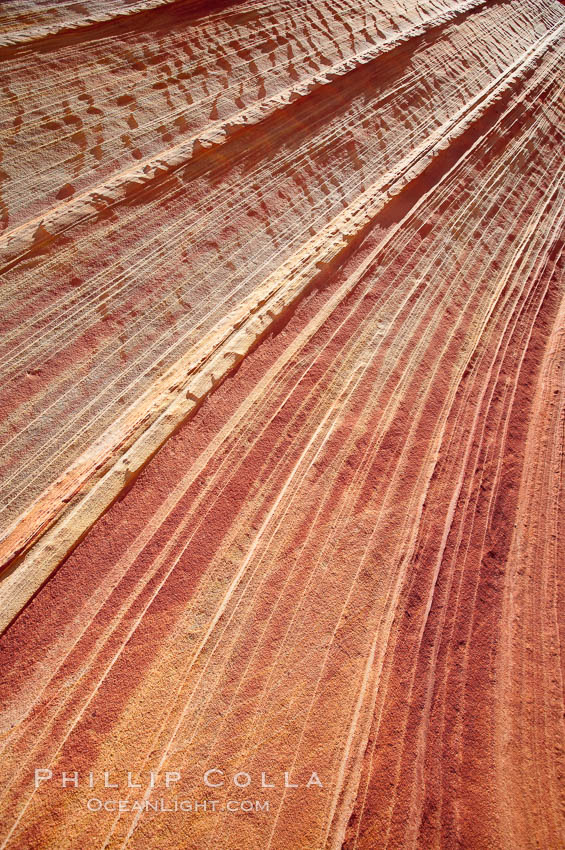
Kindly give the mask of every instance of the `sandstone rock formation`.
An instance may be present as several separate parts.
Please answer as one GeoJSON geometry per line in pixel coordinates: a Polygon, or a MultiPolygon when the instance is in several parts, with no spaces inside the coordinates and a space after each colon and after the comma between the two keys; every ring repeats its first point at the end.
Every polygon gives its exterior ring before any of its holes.
{"type": "Polygon", "coordinates": [[[5,0],[0,9],[1,121],[0,556],[0,849],[126,848],[247,850],[559,848],[565,846],[563,660],[564,572],[565,281],[563,277],[565,10],[557,0],[280,0],[267,4],[254,0],[84,0],[5,0]],[[153,800],[218,801],[215,810],[154,811],[153,800]],[[228,809],[248,799],[261,810],[228,809]]]}

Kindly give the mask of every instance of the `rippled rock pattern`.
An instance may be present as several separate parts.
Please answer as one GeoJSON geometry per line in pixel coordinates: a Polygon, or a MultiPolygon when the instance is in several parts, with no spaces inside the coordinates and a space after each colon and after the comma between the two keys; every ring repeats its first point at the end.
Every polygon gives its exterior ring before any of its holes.
{"type": "Polygon", "coordinates": [[[4,850],[162,850],[357,850],[441,848],[560,848],[565,846],[563,698],[564,572],[565,282],[563,276],[565,7],[556,0],[328,0],[261,2],[4,0],[0,9],[1,114],[0,563],[1,676],[0,847],[4,850]],[[218,800],[216,810],[154,812],[149,802],[218,800]],[[227,812],[229,801],[268,801],[268,810],[227,812]],[[220,769],[224,785],[207,788],[202,775],[220,769]],[[89,811],[92,798],[112,805],[89,811]]]}

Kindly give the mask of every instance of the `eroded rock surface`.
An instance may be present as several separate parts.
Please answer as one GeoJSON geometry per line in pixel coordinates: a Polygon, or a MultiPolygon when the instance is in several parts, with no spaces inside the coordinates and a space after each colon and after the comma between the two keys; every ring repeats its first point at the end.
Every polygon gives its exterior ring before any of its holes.
{"type": "Polygon", "coordinates": [[[466,0],[462,2],[190,2],[95,0],[72,4],[7,0],[0,9],[2,336],[0,340],[1,621],[0,848],[94,848],[301,848],[559,848],[565,844],[562,655],[563,638],[565,339],[562,255],[565,202],[563,147],[565,12],[556,0],[466,0]],[[217,800],[217,811],[155,812],[146,803],[217,800]],[[229,801],[268,801],[268,810],[228,812],[229,801]],[[126,801],[122,810],[89,811],[91,799],[126,801]],[[208,769],[222,770],[224,785],[203,784],[208,769]],[[34,788],[35,768],[53,774],[34,788]],[[250,786],[232,782],[242,770],[250,786]]]}

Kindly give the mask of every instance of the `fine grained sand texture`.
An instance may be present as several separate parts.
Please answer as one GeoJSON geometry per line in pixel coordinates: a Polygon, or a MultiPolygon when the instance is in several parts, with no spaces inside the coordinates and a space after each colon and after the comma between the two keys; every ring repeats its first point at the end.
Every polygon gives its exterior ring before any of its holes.
{"type": "Polygon", "coordinates": [[[380,850],[528,850],[565,847],[565,753],[562,643],[565,639],[565,281],[563,276],[565,7],[556,0],[282,0],[274,3],[228,0],[84,0],[6,0],[0,7],[0,255],[1,283],[0,390],[0,850],[380,850]]]}

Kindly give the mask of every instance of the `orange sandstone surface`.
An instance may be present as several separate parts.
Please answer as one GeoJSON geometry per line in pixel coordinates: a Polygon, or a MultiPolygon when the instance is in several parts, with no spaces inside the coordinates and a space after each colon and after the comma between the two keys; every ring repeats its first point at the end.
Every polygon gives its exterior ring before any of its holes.
{"type": "Polygon", "coordinates": [[[0,269],[2,275],[0,357],[0,850],[429,850],[556,850],[565,846],[563,643],[565,639],[565,280],[563,275],[565,7],[556,0],[276,0],[84,0],[5,0],[0,7],[0,269]]]}

